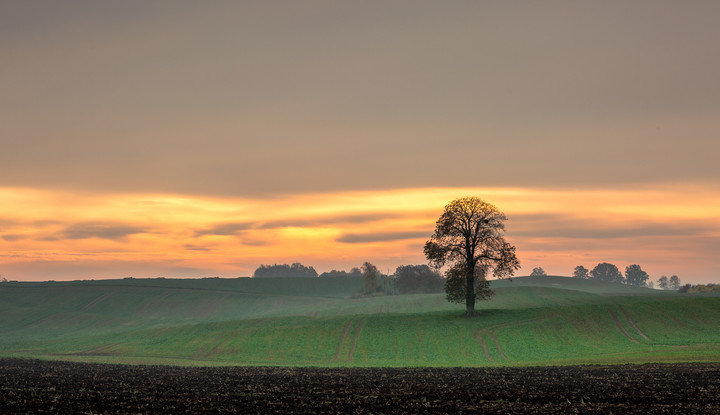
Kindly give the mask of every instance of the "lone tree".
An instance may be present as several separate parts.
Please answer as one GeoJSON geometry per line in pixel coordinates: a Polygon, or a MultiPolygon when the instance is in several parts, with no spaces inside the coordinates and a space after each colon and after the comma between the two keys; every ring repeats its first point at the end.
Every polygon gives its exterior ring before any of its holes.
{"type": "Polygon", "coordinates": [[[664,275],[660,277],[657,282],[658,283],[658,287],[664,290],[667,290],[669,287],[669,281],[667,276],[664,275]]]}
{"type": "Polygon", "coordinates": [[[649,278],[649,276],[646,272],[642,270],[640,266],[636,264],[634,264],[626,267],[625,275],[626,281],[628,285],[641,286],[646,286],[646,282],[649,278]]]}
{"type": "Polygon", "coordinates": [[[537,267],[533,269],[530,275],[530,277],[540,277],[545,276],[547,275],[542,267],[537,267]]]}
{"type": "Polygon", "coordinates": [[[520,266],[515,253],[515,247],[505,241],[503,235],[506,216],[493,205],[475,197],[467,197],[451,201],[444,209],[443,213],[436,223],[436,229],[430,240],[426,242],[424,249],[425,254],[432,266],[439,268],[449,263],[450,267],[446,274],[446,283],[445,288],[448,300],[452,302],[465,303],[467,316],[475,315],[475,302],[477,298],[486,299],[492,295],[486,276],[491,269],[496,278],[511,277],[520,266]]]}

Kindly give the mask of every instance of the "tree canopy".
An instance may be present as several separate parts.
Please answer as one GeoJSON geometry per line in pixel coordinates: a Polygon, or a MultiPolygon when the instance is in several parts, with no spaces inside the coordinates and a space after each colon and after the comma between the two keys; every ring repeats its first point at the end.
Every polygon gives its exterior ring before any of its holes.
{"type": "Polygon", "coordinates": [[[545,276],[547,275],[543,268],[541,267],[534,267],[530,275],[530,277],[538,277],[545,276]]]}
{"type": "Polygon", "coordinates": [[[497,278],[511,277],[520,266],[515,253],[515,247],[508,243],[503,236],[506,216],[494,206],[476,197],[466,197],[452,201],[446,206],[443,213],[436,223],[436,229],[430,240],[426,242],[424,252],[431,265],[438,269],[450,263],[449,269],[446,273],[446,293],[450,301],[465,302],[467,316],[475,315],[474,307],[476,299],[486,299],[492,294],[487,283],[487,275],[490,271],[497,278]]]}
{"type": "Polygon", "coordinates": [[[318,276],[322,278],[329,277],[362,277],[362,271],[357,267],[353,267],[349,272],[342,270],[333,270],[326,272],[322,273],[318,276]]]}
{"type": "Polygon", "coordinates": [[[363,286],[361,294],[366,295],[374,295],[378,293],[382,292],[382,288],[380,284],[382,275],[375,265],[374,265],[369,262],[365,262],[361,268],[363,280],[363,286]]]}
{"type": "Polygon", "coordinates": [[[601,281],[623,283],[624,279],[622,274],[615,265],[608,263],[603,262],[597,265],[590,273],[594,279],[601,281]]]}
{"type": "Polygon", "coordinates": [[[588,269],[581,265],[574,267],[573,276],[574,278],[587,279],[591,278],[590,277],[588,269]]]}
{"type": "Polygon", "coordinates": [[[696,285],[686,284],[680,287],[678,291],[681,293],[695,294],[700,293],[720,293],[720,284],[714,284],[702,284],[696,285]]]}
{"type": "Polygon", "coordinates": [[[625,276],[626,282],[628,285],[641,286],[646,286],[649,278],[647,272],[643,271],[639,265],[635,264],[626,267],[625,276]]]}
{"type": "Polygon", "coordinates": [[[674,276],[671,276],[668,282],[669,288],[675,290],[679,290],[681,283],[679,277],[676,275],[672,275],[674,276]]]}
{"type": "Polygon", "coordinates": [[[428,265],[406,265],[398,267],[393,275],[394,279],[394,286],[397,293],[402,294],[441,292],[444,286],[445,281],[439,273],[432,270],[428,265]]]}

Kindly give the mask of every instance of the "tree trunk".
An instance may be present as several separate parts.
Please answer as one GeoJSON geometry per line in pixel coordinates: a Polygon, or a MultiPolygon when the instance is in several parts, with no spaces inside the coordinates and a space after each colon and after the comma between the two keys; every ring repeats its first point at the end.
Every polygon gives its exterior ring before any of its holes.
{"type": "Polygon", "coordinates": [[[474,268],[468,265],[466,268],[466,316],[473,316],[475,313],[474,307],[475,305],[475,293],[474,268]]]}

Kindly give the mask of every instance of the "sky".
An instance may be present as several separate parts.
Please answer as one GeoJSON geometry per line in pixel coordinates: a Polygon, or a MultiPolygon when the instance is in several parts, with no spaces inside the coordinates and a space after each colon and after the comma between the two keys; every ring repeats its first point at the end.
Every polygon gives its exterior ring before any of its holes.
{"type": "Polygon", "coordinates": [[[655,281],[660,275],[675,275],[690,283],[720,282],[720,91],[720,26],[716,24],[720,3],[713,1],[335,1],[41,1],[0,1],[0,274],[9,280],[27,280],[153,277],[249,276],[261,264],[301,262],[322,271],[355,267],[368,260],[387,273],[401,265],[426,263],[422,249],[445,205],[457,197],[478,196],[507,214],[506,239],[516,246],[523,276],[539,265],[549,274],[570,275],[575,266],[611,262],[620,268],[639,263],[655,281]]]}

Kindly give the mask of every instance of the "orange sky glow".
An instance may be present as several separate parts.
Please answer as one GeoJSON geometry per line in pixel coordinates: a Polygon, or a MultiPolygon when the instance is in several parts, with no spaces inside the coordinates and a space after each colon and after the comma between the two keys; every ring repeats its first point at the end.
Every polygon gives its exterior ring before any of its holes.
{"type": "Polygon", "coordinates": [[[259,264],[300,262],[315,267],[319,272],[350,268],[368,260],[390,273],[399,265],[426,263],[421,250],[445,204],[455,198],[473,194],[497,206],[508,216],[506,237],[517,247],[522,268],[517,275],[525,275],[538,265],[550,274],[569,275],[577,264],[590,268],[603,261],[614,263],[621,269],[637,262],[656,280],[661,274],[677,274],[685,281],[711,281],[719,272],[714,256],[720,234],[720,195],[701,187],[692,188],[668,185],[656,188],[607,190],[496,188],[418,188],[377,191],[348,191],[246,198],[117,193],[111,194],[81,193],[23,188],[1,188],[0,197],[4,202],[0,209],[0,260],[3,265],[2,274],[9,279],[35,280],[133,277],[228,277],[249,276],[259,264]]]}

